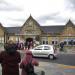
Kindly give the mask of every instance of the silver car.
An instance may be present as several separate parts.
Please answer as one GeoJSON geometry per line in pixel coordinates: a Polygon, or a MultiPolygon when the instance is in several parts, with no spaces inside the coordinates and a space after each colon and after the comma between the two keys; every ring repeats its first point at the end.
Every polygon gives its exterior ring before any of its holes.
{"type": "Polygon", "coordinates": [[[38,57],[48,57],[49,59],[53,59],[57,57],[56,48],[52,45],[40,45],[32,49],[29,50],[32,51],[33,56],[38,57]]]}

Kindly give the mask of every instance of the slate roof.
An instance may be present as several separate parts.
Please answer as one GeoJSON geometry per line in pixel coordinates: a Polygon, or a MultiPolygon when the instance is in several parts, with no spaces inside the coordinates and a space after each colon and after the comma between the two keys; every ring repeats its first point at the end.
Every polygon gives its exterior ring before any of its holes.
{"type": "MultiPolygon", "coordinates": [[[[57,33],[61,32],[64,28],[64,26],[40,26],[43,32],[44,31],[46,33],[57,33]]],[[[21,29],[21,27],[6,27],[6,29],[8,33],[12,33],[19,34],[21,29]]]]}
{"type": "Polygon", "coordinates": [[[66,26],[41,26],[42,30],[46,33],[57,33],[61,32],[64,28],[66,26]]]}
{"type": "Polygon", "coordinates": [[[19,33],[21,29],[21,27],[5,27],[7,32],[10,33],[12,33],[19,34],[19,33]]]}
{"type": "Polygon", "coordinates": [[[34,19],[33,18],[31,15],[30,16],[23,25],[22,27],[6,27],[6,29],[8,33],[12,33],[19,34],[23,26],[31,19],[33,20],[36,25],[38,25],[41,30],[45,33],[53,33],[51,34],[55,33],[59,33],[63,30],[65,26],[74,26],[75,28],[75,26],[71,21],[71,20],[68,21],[66,25],[64,25],[56,26],[58,25],[54,26],[40,26],[40,24],[34,19]]]}

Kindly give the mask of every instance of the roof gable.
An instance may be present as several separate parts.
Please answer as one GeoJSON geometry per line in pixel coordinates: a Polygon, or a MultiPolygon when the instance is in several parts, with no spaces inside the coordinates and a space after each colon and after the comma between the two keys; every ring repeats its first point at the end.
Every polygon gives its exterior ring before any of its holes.
{"type": "Polygon", "coordinates": [[[73,22],[69,19],[69,20],[66,24],[66,26],[70,27],[74,26],[73,22]]]}
{"type": "Polygon", "coordinates": [[[21,28],[21,33],[24,33],[26,31],[32,31],[30,30],[35,31],[40,31],[41,34],[42,30],[40,24],[30,15],[29,17],[21,28]]]}
{"type": "Polygon", "coordinates": [[[40,27],[40,24],[30,15],[29,17],[23,25],[22,27],[23,27],[28,23],[31,21],[35,23],[36,25],[40,27]]]}

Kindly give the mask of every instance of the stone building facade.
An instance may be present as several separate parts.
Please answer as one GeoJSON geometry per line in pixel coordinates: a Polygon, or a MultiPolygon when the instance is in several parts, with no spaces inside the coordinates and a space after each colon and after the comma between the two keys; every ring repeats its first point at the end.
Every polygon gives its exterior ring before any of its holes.
{"type": "Polygon", "coordinates": [[[40,43],[38,44],[52,44],[57,45],[61,42],[64,42],[66,46],[67,45],[71,45],[71,44],[75,45],[75,26],[70,19],[65,25],[56,26],[58,25],[54,26],[42,26],[30,15],[29,17],[24,24],[20,27],[3,27],[1,23],[0,26],[0,43],[4,43],[8,41],[7,40],[11,39],[15,41],[15,42],[26,41],[27,38],[31,38],[35,41],[40,43]]]}

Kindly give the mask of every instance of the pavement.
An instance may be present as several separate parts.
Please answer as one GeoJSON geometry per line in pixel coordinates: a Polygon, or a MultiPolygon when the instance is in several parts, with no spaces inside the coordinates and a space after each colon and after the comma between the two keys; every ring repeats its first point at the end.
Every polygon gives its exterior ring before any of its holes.
{"type": "MultiPolygon", "coordinates": [[[[62,64],[53,63],[49,62],[45,62],[41,61],[40,60],[39,65],[38,67],[35,67],[35,72],[38,72],[38,75],[40,75],[40,72],[43,71],[45,72],[45,75],[75,75],[75,66],[66,65],[62,64]]],[[[64,52],[61,52],[61,54],[64,54],[64,52]]],[[[21,74],[21,69],[20,72],[21,74]]]]}
{"type": "Polygon", "coordinates": [[[62,70],[64,73],[64,75],[75,75],[75,66],[66,65],[60,64],[59,65],[59,66],[62,70]]]}
{"type": "MultiPolygon", "coordinates": [[[[41,75],[41,73],[39,72],[44,71],[45,73],[45,75],[75,75],[75,66],[73,66],[61,64],[54,63],[48,62],[39,61],[39,66],[35,67],[35,72],[38,72],[38,75],[41,75]]],[[[1,69],[2,69],[0,64],[0,75],[2,75],[1,69]]],[[[21,68],[20,70],[20,75],[21,75],[21,68]]]]}
{"type": "MultiPolygon", "coordinates": [[[[59,64],[47,62],[39,62],[39,66],[35,67],[35,72],[38,72],[38,75],[41,75],[41,71],[44,71],[45,73],[45,75],[75,75],[75,66],[71,66],[67,65],[59,64]]],[[[0,75],[2,75],[1,69],[2,69],[0,64],[0,75]]],[[[21,75],[21,68],[20,70],[20,75],[21,75]]]]}
{"type": "Polygon", "coordinates": [[[39,67],[35,67],[35,71],[37,72],[38,71],[44,71],[45,73],[45,75],[75,75],[75,66],[71,66],[67,65],[59,64],[47,62],[40,62],[40,63],[39,67]]]}

